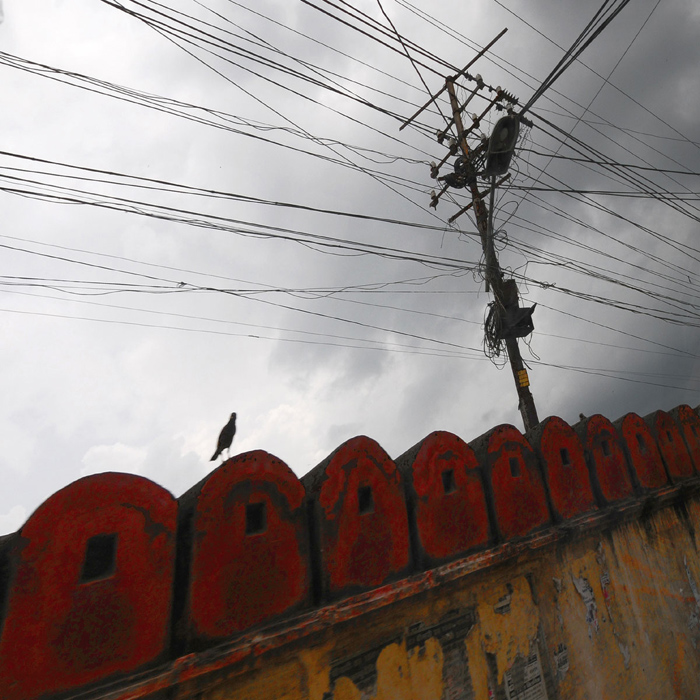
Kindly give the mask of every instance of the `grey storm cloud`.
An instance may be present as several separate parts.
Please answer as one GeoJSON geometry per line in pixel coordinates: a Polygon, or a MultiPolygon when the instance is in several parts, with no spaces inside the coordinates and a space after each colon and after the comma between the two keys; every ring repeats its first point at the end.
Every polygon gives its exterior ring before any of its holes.
{"type": "MultiPolygon", "coordinates": [[[[0,34],[0,69],[3,79],[0,115],[0,290],[1,436],[0,534],[16,529],[47,496],[84,474],[106,470],[137,471],[179,494],[206,474],[219,429],[233,410],[239,414],[235,450],[266,449],[302,475],[350,436],[366,433],[396,457],[436,428],[453,431],[468,441],[502,421],[521,426],[511,372],[501,356],[495,366],[482,353],[483,321],[490,297],[484,290],[480,243],[470,212],[450,227],[446,220],[469,200],[451,190],[432,211],[430,165],[447,153],[434,137],[450,108],[445,94],[408,129],[397,128],[432,92],[504,28],[509,30],[469,71],[527,101],[594,15],[588,3],[440,2],[382,0],[382,6],[407,42],[414,66],[395,39],[376,0],[352,3],[369,25],[344,15],[366,35],[340,22],[335,3],[326,2],[182,0],[170,3],[168,26],[155,25],[146,0],[140,21],[105,2],[6,0],[0,34]]],[[[533,128],[522,130],[509,184],[498,192],[494,216],[502,268],[518,277],[524,303],[537,304],[534,333],[522,347],[540,417],[555,414],[573,423],[581,412],[610,417],[698,402],[698,173],[700,169],[697,74],[699,14],[693,2],[630,2],[585,52],[532,107],[533,128]]],[[[488,135],[494,112],[480,127],[488,135]]]]}

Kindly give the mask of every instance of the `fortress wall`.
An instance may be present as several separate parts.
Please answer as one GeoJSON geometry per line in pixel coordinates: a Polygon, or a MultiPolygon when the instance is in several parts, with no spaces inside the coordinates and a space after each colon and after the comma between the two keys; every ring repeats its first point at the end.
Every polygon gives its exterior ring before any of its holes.
{"type": "Polygon", "coordinates": [[[683,406],[643,418],[631,413],[614,422],[596,414],[571,427],[558,417],[548,418],[526,436],[510,425],[497,426],[468,444],[455,435],[438,430],[394,460],[372,439],[362,436],[347,441],[300,480],[283,461],[258,449],[228,460],[177,500],[146,478],[109,472],[81,479],[48,498],[16,534],[0,538],[0,697],[7,700],[50,698],[290,698],[326,700],[345,698],[482,698],[691,697],[699,670],[695,649],[700,640],[700,562],[694,534],[700,514],[700,418],[697,410],[683,406]]]}

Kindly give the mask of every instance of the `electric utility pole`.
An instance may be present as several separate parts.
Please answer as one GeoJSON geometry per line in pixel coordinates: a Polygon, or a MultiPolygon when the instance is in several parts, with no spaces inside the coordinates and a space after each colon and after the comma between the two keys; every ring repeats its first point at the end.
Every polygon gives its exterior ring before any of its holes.
{"type": "Polygon", "coordinates": [[[495,250],[493,223],[494,196],[496,188],[510,177],[507,171],[519,131],[519,123],[525,119],[514,114],[512,108],[517,102],[516,98],[499,88],[489,90],[495,94],[482,114],[472,116],[472,125],[466,130],[461,115],[473,97],[486,86],[480,75],[473,77],[466,72],[469,66],[504,34],[504,30],[464,69],[455,76],[446,79],[445,86],[422,108],[400,128],[408,124],[446,90],[449,96],[452,116],[444,130],[438,133],[438,141],[442,144],[452,126],[456,127],[457,139],[451,141],[448,153],[440,164],[432,164],[431,176],[444,184],[438,195],[433,193],[431,206],[436,207],[441,196],[450,188],[468,188],[471,195],[471,202],[450,218],[450,223],[473,206],[485,260],[485,283],[487,291],[492,290],[494,297],[485,328],[487,345],[504,342],[510,363],[519,399],[519,406],[526,432],[539,423],[533,396],[530,390],[528,373],[521,356],[517,338],[526,336],[533,331],[532,314],[535,307],[528,309],[519,307],[517,286],[514,279],[504,279],[495,250]],[[470,148],[467,138],[479,125],[493,106],[501,110],[508,109],[508,115],[499,119],[490,138],[482,138],[474,148],[470,148]],[[455,88],[456,81],[463,76],[475,82],[476,86],[463,104],[459,104],[455,88]],[[452,172],[439,178],[439,169],[458,153],[452,172]],[[483,192],[479,190],[478,177],[490,181],[490,187],[483,192]],[[490,194],[490,207],[488,210],[483,199],[490,194]],[[509,107],[503,107],[503,102],[509,103],[509,107]]]}
{"type": "Polygon", "coordinates": [[[454,125],[458,138],[449,140],[449,151],[439,164],[431,164],[431,176],[444,184],[439,193],[432,193],[431,207],[436,207],[442,195],[450,188],[458,189],[468,187],[471,194],[471,202],[450,218],[450,223],[473,206],[484,254],[486,291],[492,289],[494,296],[485,325],[485,348],[489,357],[498,356],[504,343],[509,358],[519,398],[519,407],[526,431],[539,423],[533,397],[529,388],[529,379],[518,347],[517,338],[528,336],[534,329],[532,318],[535,305],[528,309],[519,307],[517,286],[514,279],[504,279],[495,251],[493,226],[494,194],[496,188],[509,178],[508,169],[517,140],[520,124],[533,125],[524,116],[532,106],[624,8],[630,0],[621,0],[611,9],[599,9],[593,19],[518,113],[513,110],[519,101],[504,90],[487,86],[479,75],[471,76],[467,69],[505,34],[505,29],[477,54],[467,66],[445,82],[445,86],[399,128],[403,129],[447,90],[453,115],[444,130],[438,132],[438,142],[442,143],[454,125]],[[483,136],[478,144],[470,149],[467,139],[477,130],[481,121],[493,107],[508,114],[497,121],[489,137],[483,136]],[[465,129],[461,115],[473,98],[485,87],[494,95],[481,115],[472,115],[472,125],[465,129]],[[459,104],[455,87],[462,77],[476,84],[463,104],[459,104]],[[453,164],[453,172],[440,177],[439,170],[459,152],[453,164]],[[490,182],[490,187],[483,192],[479,191],[477,177],[490,182]],[[490,194],[490,210],[486,209],[483,198],[490,194]],[[504,176],[497,183],[496,176],[504,176]]]}

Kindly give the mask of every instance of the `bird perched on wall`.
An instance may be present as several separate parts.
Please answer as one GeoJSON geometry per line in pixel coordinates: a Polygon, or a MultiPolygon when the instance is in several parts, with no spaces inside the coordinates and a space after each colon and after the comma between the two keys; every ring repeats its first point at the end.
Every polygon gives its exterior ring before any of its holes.
{"type": "Polygon", "coordinates": [[[209,461],[213,461],[225,450],[229,451],[236,431],[236,412],[232,413],[228,422],[221,431],[218,438],[217,448],[214,454],[209,461]]]}

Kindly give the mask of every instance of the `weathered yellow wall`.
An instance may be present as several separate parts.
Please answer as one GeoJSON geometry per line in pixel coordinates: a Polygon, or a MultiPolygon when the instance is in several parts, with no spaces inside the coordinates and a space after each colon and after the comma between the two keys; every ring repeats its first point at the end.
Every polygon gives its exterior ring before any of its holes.
{"type": "Polygon", "coordinates": [[[692,525],[700,521],[700,502],[693,500],[614,526],[589,530],[573,528],[571,536],[519,554],[516,559],[489,567],[307,636],[244,664],[198,680],[196,686],[185,683],[171,689],[172,697],[197,697],[201,700],[410,700],[589,699],[700,698],[700,564],[692,525]]]}

